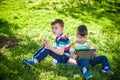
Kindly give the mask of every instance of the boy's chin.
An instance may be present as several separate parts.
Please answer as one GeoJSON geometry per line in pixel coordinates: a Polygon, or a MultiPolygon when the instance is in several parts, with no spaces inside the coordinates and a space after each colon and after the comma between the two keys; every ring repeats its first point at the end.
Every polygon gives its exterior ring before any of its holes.
{"type": "Polygon", "coordinates": [[[52,33],[56,36],[58,34],[52,33]]]}
{"type": "Polygon", "coordinates": [[[55,34],[53,34],[57,37],[59,35],[55,34]]]}
{"type": "Polygon", "coordinates": [[[57,37],[60,35],[55,35],[57,37]]]}
{"type": "Polygon", "coordinates": [[[61,34],[53,34],[57,37],[61,34]]]}
{"type": "Polygon", "coordinates": [[[86,42],[80,41],[78,42],[84,43],[86,42]]]}

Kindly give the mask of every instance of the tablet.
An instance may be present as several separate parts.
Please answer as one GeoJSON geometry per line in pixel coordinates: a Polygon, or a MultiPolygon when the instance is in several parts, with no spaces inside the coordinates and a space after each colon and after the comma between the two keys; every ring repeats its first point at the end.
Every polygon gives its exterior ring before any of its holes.
{"type": "Polygon", "coordinates": [[[77,56],[76,59],[77,60],[84,58],[89,59],[89,60],[94,58],[95,56],[94,51],[95,53],[96,49],[91,49],[87,50],[77,50],[76,53],[77,56]]]}

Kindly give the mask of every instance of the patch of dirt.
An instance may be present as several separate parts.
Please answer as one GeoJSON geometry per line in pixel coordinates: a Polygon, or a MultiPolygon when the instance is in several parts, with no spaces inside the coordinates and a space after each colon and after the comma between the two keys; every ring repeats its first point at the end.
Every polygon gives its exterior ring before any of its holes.
{"type": "Polygon", "coordinates": [[[0,36],[0,47],[1,49],[4,45],[6,48],[10,48],[13,47],[18,44],[18,43],[20,40],[14,37],[9,37],[9,38],[4,36],[0,36]]]}

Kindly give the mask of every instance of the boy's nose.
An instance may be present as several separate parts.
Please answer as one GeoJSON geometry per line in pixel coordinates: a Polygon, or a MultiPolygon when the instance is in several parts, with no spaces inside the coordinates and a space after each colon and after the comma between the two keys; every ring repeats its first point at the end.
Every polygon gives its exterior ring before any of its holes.
{"type": "Polygon", "coordinates": [[[52,30],[55,31],[55,29],[52,30]]]}
{"type": "Polygon", "coordinates": [[[82,37],[81,41],[84,42],[84,39],[82,37]]]}

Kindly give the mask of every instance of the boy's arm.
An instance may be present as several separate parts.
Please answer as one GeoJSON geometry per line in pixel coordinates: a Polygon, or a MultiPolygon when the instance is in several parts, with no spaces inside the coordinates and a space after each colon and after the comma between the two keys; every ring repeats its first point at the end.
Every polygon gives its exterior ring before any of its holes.
{"type": "Polygon", "coordinates": [[[48,49],[59,55],[63,55],[64,53],[64,46],[60,46],[60,48],[58,49],[55,48],[50,45],[51,44],[45,43],[47,44],[44,44],[46,48],[47,49],[48,49]]]}
{"type": "MultiPolygon", "coordinates": [[[[89,44],[89,49],[94,49],[93,45],[90,43],[89,44]]],[[[94,54],[98,54],[98,50],[97,49],[94,53],[94,54]]]]}
{"type": "Polygon", "coordinates": [[[57,44],[56,42],[57,46],[56,45],[57,48],[50,47],[49,49],[55,53],[59,55],[63,55],[66,47],[64,46],[68,46],[68,48],[70,44],[69,40],[66,39],[68,38],[63,39],[65,38],[60,38],[58,42],[57,44]]]}
{"type": "Polygon", "coordinates": [[[97,49],[94,53],[95,55],[98,54],[98,50],[97,49]]]}
{"type": "Polygon", "coordinates": [[[89,43],[89,49],[94,49],[93,45],[91,44],[93,43],[89,43]]]}
{"type": "Polygon", "coordinates": [[[70,57],[75,59],[76,57],[75,51],[75,47],[73,43],[72,43],[70,47],[70,51],[69,49],[70,53],[70,57]]]}
{"type": "Polygon", "coordinates": [[[71,58],[75,59],[77,55],[76,56],[75,52],[72,52],[70,55],[71,58]]]}
{"type": "Polygon", "coordinates": [[[61,46],[60,49],[53,48],[52,45],[49,49],[55,53],[59,55],[63,55],[64,53],[64,46],[61,46]]]}

